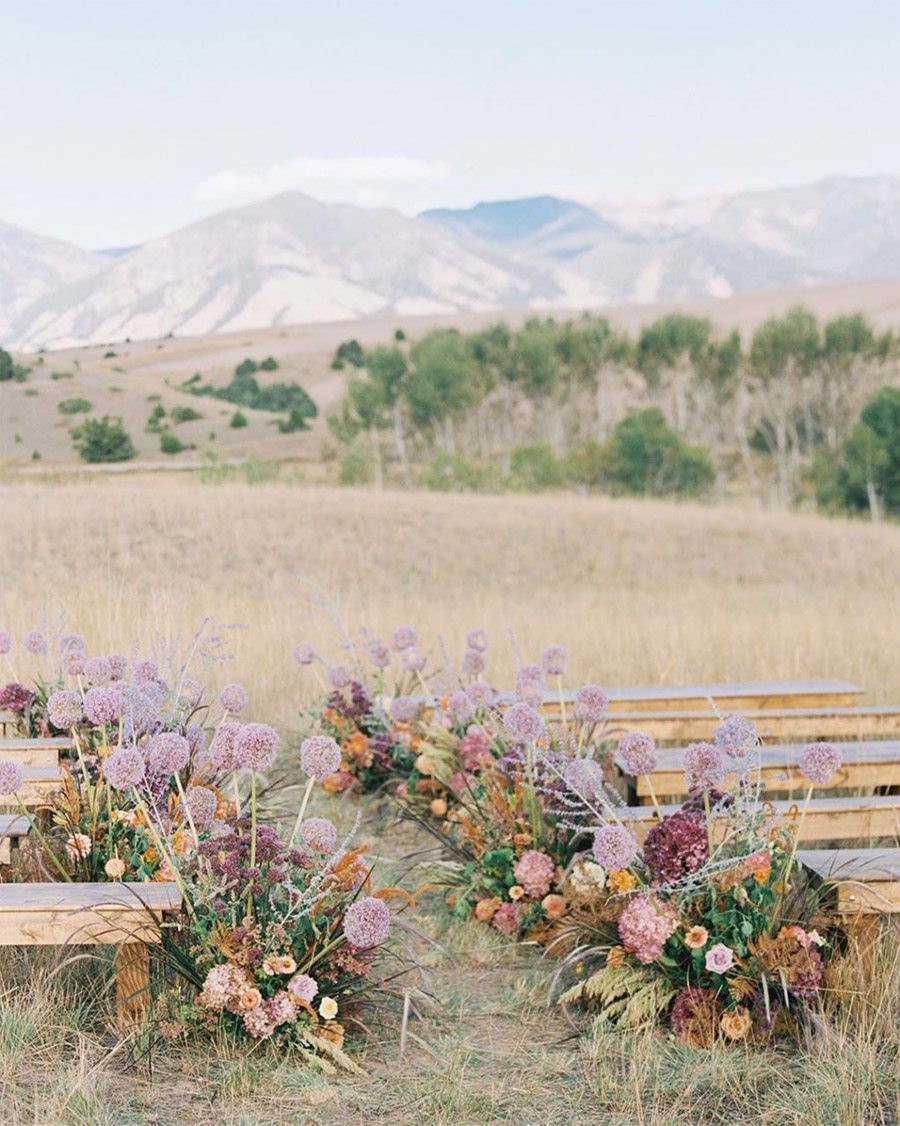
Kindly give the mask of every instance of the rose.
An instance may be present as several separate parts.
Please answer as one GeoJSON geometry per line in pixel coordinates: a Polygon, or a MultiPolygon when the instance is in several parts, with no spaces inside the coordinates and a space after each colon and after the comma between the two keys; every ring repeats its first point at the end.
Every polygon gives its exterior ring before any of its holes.
{"type": "Polygon", "coordinates": [[[707,952],[704,965],[709,972],[720,974],[724,974],[734,966],[734,957],[732,949],[723,944],[719,943],[710,948],[707,952]]]}

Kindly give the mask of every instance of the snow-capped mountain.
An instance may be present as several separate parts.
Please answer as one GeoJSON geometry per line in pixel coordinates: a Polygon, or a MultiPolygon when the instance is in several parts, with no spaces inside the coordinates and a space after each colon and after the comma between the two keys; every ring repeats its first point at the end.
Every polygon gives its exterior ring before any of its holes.
{"type": "Polygon", "coordinates": [[[900,276],[900,177],[835,177],[805,186],[663,202],[659,207],[632,201],[589,204],[547,196],[483,203],[468,209],[436,209],[414,218],[389,210],[320,202],[295,191],[219,214],[136,248],[93,253],[0,224],[0,343],[24,350],[177,334],[200,335],[281,324],[506,308],[582,308],[612,303],[691,299],[827,281],[900,276]]]}

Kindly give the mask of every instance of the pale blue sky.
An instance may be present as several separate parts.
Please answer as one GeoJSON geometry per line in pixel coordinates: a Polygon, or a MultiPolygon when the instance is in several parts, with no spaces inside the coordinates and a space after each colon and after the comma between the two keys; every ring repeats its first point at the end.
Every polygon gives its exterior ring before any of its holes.
{"type": "Polygon", "coordinates": [[[321,197],[417,208],[550,191],[591,198],[803,182],[833,173],[900,172],[900,11],[894,0],[518,0],[453,0],[443,3],[396,0],[0,0],[0,219],[97,248],[144,240],[215,210],[292,185],[321,197]]]}

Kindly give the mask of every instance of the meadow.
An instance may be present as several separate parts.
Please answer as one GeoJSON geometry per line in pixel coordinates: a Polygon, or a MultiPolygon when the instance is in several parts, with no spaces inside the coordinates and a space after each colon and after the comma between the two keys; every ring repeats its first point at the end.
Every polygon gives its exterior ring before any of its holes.
{"type": "MultiPolygon", "coordinates": [[[[96,650],[146,650],[189,635],[209,616],[232,658],[209,669],[210,684],[239,680],[250,690],[253,716],[279,726],[291,755],[303,725],[298,713],[316,687],[290,659],[294,644],[307,639],[334,659],[363,626],[380,636],[405,621],[458,659],[465,631],[480,626],[492,636],[491,679],[510,684],[517,659],[532,660],[542,645],[563,640],[570,649],[570,679],[610,685],[839,675],[862,684],[872,702],[895,702],[900,681],[900,528],[745,508],[555,496],[472,497],[324,489],[283,481],[258,484],[150,475],[0,485],[0,624],[19,633],[34,626],[81,631],[96,650]]],[[[53,1123],[360,1122],[379,1115],[390,1122],[654,1123],[678,1117],[690,1123],[889,1123],[897,1120],[900,947],[890,936],[881,944],[873,986],[837,1017],[796,1054],[732,1049],[701,1053],[655,1033],[579,1037],[560,1012],[548,1007],[539,950],[512,948],[501,936],[474,924],[450,924],[438,902],[425,900],[421,915],[405,914],[404,940],[421,966],[410,980],[415,1009],[402,1055],[397,1004],[387,1004],[356,1053],[366,1075],[338,1080],[223,1046],[193,1051],[163,1045],[134,1061],[133,1047],[117,1043],[103,1019],[111,1003],[97,974],[87,992],[83,964],[59,966],[55,953],[2,951],[0,997],[0,1111],[4,1121],[53,1123]]],[[[400,880],[409,840],[384,810],[371,807],[362,831],[387,874],[400,880]]]]}

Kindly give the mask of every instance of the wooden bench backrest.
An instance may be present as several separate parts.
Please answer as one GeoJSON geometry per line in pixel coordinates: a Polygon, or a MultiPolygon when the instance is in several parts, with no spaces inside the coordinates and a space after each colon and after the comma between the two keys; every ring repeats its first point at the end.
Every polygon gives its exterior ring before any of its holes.
{"type": "MultiPolygon", "coordinates": [[[[820,708],[755,711],[749,710],[741,713],[754,723],[761,738],[766,741],[800,739],[808,741],[843,739],[900,738],[900,707],[854,707],[837,709],[820,708]]],[[[644,732],[660,742],[686,742],[711,740],[721,720],[712,711],[682,712],[638,711],[611,715],[607,729],[611,738],[616,738],[627,731],[636,730],[644,732]]]]}

